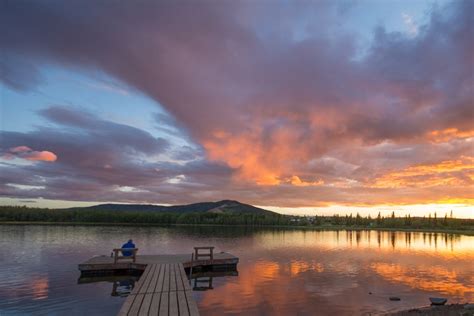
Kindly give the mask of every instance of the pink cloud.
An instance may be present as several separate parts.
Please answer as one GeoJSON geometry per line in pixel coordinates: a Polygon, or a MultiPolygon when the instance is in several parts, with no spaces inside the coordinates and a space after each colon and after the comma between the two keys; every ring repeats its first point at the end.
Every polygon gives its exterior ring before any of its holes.
{"type": "Polygon", "coordinates": [[[53,162],[57,160],[57,155],[52,152],[48,151],[36,151],[26,146],[19,146],[10,148],[9,152],[2,157],[9,159],[14,157],[18,157],[26,160],[35,161],[40,161],[53,162]]]}
{"type": "Polygon", "coordinates": [[[32,149],[26,146],[16,146],[18,147],[11,148],[10,151],[12,153],[20,153],[32,151],[32,149]]]}

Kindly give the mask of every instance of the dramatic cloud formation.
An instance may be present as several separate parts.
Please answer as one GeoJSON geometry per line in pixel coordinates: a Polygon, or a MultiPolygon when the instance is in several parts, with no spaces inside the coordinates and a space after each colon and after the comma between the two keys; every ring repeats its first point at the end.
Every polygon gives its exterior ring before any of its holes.
{"type": "MultiPolygon", "coordinates": [[[[388,32],[382,26],[375,29],[370,46],[361,51],[353,33],[341,23],[351,9],[332,2],[320,1],[310,3],[257,3],[242,1],[217,3],[213,1],[187,2],[161,1],[157,2],[9,1],[0,12],[0,47],[5,55],[0,80],[13,89],[24,91],[41,82],[41,65],[54,64],[69,68],[97,69],[154,99],[169,112],[168,125],[177,127],[195,143],[195,148],[176,148],[142,130],[96,118],[91,114],[56,106],[42,112],[42,116],[58,126],[40,127],[30,133],[2,132],[2,147],[9,149],[18,146],[48,149],[58,157],[55,164],[30,166],[21,170],[12,165],[3,165],[2,183],[9,183],[21,178],[25,185],[38,185],[38,181],[49,187],[47,197],[60,199],[140,201],[171,203],[227,197],[262,205],[296,206],[427,203],[454,200],[471,201],[473,197],[474,43],[472,38],[474,1],[456,1],[443,8],[433,8],[427,24],[415,24],[411,15],[402,16],[411,33],[388,32]],[[173,162],[173,156],[187,157],[184,163],[173,162]]],[[[3,186],[2,195],[19,196],[11,187],[3,186]]],[[[36,197],[38,193],[26,194],[23,189],[21,197],[36,197]]]]}

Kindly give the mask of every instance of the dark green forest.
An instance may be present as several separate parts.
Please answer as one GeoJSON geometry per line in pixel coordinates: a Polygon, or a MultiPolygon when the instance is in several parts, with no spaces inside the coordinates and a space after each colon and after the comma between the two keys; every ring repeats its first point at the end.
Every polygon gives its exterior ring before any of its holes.
{"type": "Polygon", "coordinates": [[[269,212],[252,214],[247,212],[243,213],[234,212],[230,213],[196,212],[162,212],[124,211],[81,209],[55,209],[33,208],[22,206],[0,206],[0,222],[40,222],[63,223],[89,223],[122,224],[171,225],[177,224],[198,225],[235,225],[258,226],[284,226],[309,227],[335,229],[353,228],[404,229],[451,230],[474,232],[474,220],[453,218],[447,214],[440,217],[435,213],[427,217],[397,217],[395,213],[388,217],[378,216],[374,218],[370,217],[363,217],[358,214],[341,216],[310,216],[302,217],[285,215],[269,212]]]}

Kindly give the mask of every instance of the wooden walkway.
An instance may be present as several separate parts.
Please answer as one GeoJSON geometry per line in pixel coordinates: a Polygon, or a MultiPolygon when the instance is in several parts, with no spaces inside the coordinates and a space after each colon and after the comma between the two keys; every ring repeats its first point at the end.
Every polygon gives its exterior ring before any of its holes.
{"type": "Polygon", "coordinates": [[[178,316],[195,316],[199,315],[197,305],[192,296],[192,290],[189,285],[182,263],[163,263],[161,264],[148,264],[132,292],[127,298],[118,315],[122,316],[155,315],[178,316]]]}

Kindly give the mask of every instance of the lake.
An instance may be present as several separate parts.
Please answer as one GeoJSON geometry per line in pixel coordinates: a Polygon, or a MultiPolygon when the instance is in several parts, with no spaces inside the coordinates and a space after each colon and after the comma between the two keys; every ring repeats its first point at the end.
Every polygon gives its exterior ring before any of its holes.
{"type": "Polygon", "coordinates": [[[112,250],[132,237],[141,254],[156,254],[191,253],[193,246],[212,245],[219,251],[229,252],[239,257],[238,276],[212,277],[212,289],[192,292],[202,315],[326,315],[349,315],[398,310],[428,305],[430,296],[441,296],[449,298],[449,303],[474,302],[474,236],[434,233],[383,232],[371,231],[318,231],[221,227],[146,227],[15,225],[0,225],[0,247],[3,253],[0,259],[0,315],[116,315],[125,300],[124,296],[112,296],[115,282],[106,281],[78,284],[80,274],[76,265],[95,255],[109,255],[112,250]],[[401,301],[390,301],[389,296],[399,296],[401,301]]]}

